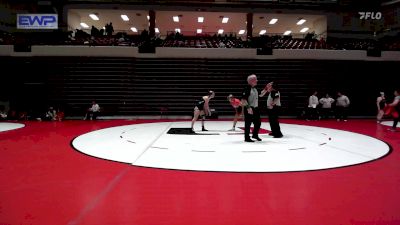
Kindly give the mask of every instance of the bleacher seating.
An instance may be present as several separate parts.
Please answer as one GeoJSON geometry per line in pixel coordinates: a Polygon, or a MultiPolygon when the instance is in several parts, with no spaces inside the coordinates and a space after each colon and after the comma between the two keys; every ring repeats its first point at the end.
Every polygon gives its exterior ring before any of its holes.
{"type": "MultiPolygon", "coordinates": [[[[374,90],[378,87],[385,87],[389,90],[395,88],[393,82],[385,83],[385,74],[377,82],[369,82],[365,77],[381,74],[379,69],[384,67],[388,70],[397,68],[396,62],[382,62],[311,60],[267,60],[189,59],[147,58],[111,58],[89,57],[58,57],[10,58],[4,57],[1,61],[2,69],[14,70],[19,77],[7,76],[2,84],[8,84],[1,89],[11,92],[21,93],[13,100],[14,104],[25,104],[31,106],[42,102],[53,105],[62,105],[68,116],[82,116],[92,100],[96,100],[103,109],[103,115],[191,115],[195,101],[210,90],[215,90],[216,98],[212,100],[211,107],[217,110],[218,114],[231,116],[233,112],[225,97],[230,93],[239,97],[245,84],[247,75],[254,73],[258,75],[260,88],[269,81],[275,81],[281,91],[283,108],[283,115],[295,116],[305,107],[308,96],[311,90],[317,90],[321,93],[328,91],[333,95],[336,90],[343,90],[348,95],[352,102],[352,114],[359,115],[370,115],[375,113],[373,105],[376,93],[364,90],[374,90]],[[354,74],[348,67],[358,68],[358,73],[354,74]],[[371,107],[364,107],[371,104],[371,107]]],[[[266,99],[262,98],[260,104],[265,106],[266,99]]]]}
{"type": "Polygon", "coordinates": [[[362,39],[336,38],[321,39],[319,40],[311,38],[293,38],[286,36],[278,36],[280,35],[254,37],[249,40],[244,40],[231,35],[213,35],[185,36],[177,34],[170,34],[164,39],[155,38],[150,40],[149,36],[137,35],[118,34],[111,36],[92,36],[82,30],[77,30],[74,37],[71,36],[72,31],[68,32],[62,32],[58,31],[50,32],[46,32],[44,36],[42,32],[18,33],[0,33],[0,45],[20,44],[22,43],[32,45],[78,45],[101,46],[128,46],[137,47],[143,45],[148,41],[152,41],[155,47],[174,47],[197,48],[261,48],[267,45],[275,49],[318,49],[341,50],[366,50],[372,47],[378,46],[383,50],[396,51],[400,50],[400,44],[398,37],[384,37],[380,40],[362,39]]]}

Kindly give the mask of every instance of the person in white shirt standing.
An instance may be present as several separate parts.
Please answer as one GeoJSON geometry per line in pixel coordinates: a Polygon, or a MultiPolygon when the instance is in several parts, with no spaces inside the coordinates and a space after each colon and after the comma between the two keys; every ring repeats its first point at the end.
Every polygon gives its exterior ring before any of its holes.
{"type": "Polygon", "coordinates": [[[84,120],[86,120],[90,118],[90,120],[96,120],[97,117],[100,111],[100,108],[98,104],[94,101],[92,101],[92,106],[89,108],[88,109],[86,114],[84,120]]]}
{"type": "Polygon", "coordinates": [[[337,92],[338,97],[336,101],[336,117],[337,121],[339,121],[341,120],[346,122],[347,120],[348,110],[350,103],[350,101],[348,97],[340,92],[337,92]]]}
{"type": "Polygon", "coordinates": [[[309,97],[308,110],[308,119],[311,120],[318,120],[319,118],[318,111],[317,107],[319,103],[317,95],[319,93],[316,91],[314,91],[312,95],[309,97]]]}
{"type": "Polygon", "coordinates": [[[326,119],[330,119],[329,118],[331,114],[332,106],[332,102],[333,104],[335,100],[328,95],[330,94],[326,94],[326,96],[320,99],[319,102],[322,105],[321,110],[321,114],[322,118],[326,119]]]}

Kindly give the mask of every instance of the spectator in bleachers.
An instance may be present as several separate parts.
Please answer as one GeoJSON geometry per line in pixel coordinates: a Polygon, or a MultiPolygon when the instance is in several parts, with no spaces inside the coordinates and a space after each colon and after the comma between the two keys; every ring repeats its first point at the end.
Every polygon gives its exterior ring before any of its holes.
{"type": "Polygon", "coordinates": [[[96,38],[93,36],[91,36],[88,42],[89,46],[96,46],[96,38]]]}
{"type": "Polygon", "coordinates": [[[233,96],[231,93],[227,98],[231,105],[235,110],[235,114],[233,123],[233,127],[228,131],[235,131],[235,127],[239,118],[243,115],[243,108],[241,101],[233,96]]]}
{"type": "Polygon", "coordinates": [[[335,100],[332,98],[331,98],[329,94],[326,94],[326,96],[320,99],[319,102],[322,106],[321,107],[321,117],[325,119],[329,119],[330,116],[332,112],[332,102],[333,104],[335,100]]]}
{"type": "Polygon", "coordinates": [[[347,121],[348,109],[350,105],[350,101],[348,97],[339,91],[337,94],[338,96],[336,100],[336,117],[337,121],[339,121],[341,120],[346,122],[347,121]]]}
{"type": "Polygon", "coordinates": [[[140,35],[141,40],[144,41],[149,39],[149,33],[146,29],[142,31],[140,35]]]}
{"type": "Polygon", "coordinates": [[[207,131],[209,130],[205,129],[204,123],[205,117],[206,115],[211,116],[211,111],[209,107],[209,101],[216,96],[214,91],[210,91],[209,90],[208,95],[204,96],[199,100],[197,101],[195,106],[194,109],[194,114],[191,125],[192,132],[194,132],[194,125],[200,115],[202,118],[202,122],[201,120],[202,126],[202,131],[207,131]]]}
{"type": "Polygon", "coordinates": [[[176,32],[174,36],[174,39],[177,40],[183,40],[183,36],[180,32],[176,32]]]}
{"type": "Polygon", "coordinates": [[[97,101],[92,101],[92,104],[90,108],[88,108],[87,112],[84,118],[84,120],[96,120],[97,117],[100,111],[100,106],[95,102],[97,101]]]}
{"type": "Polygon", "coordinates": [[[94,37],[98,37],[99,35],[99,31],[96,27],[92,25],[91,32],[91,36],[94,37]]]}
{"type": "Polygon", "coordinates": [[[112,35],[114,31],[114,29],[111,21],[110,24],[106,24],[105,27],[106,35],[108,36],[112,36],[112,35]]]}
{"type": "Polygon", "coordinates": [[[121,33],[121,32],[117,34],[117,45],[122,46],[127,46],[130,44],[127,41],[127,37],[126,39],[127,34],[125,33],[121,33]]]}
{"type": "Polygon", "coordinates": [[[126,41],[125,40],[124,35],[120,35],[122,36],[118,39],[118,43],[122,43],[126,41]]]}
{"type": "Polygon", "coordinates": [[[304,38],[305,40],[310,41],[314,39],[315,37],[315,33],[313,30],[311,33],[307,33],[305,37],[304,38]]]}
{"type": "Polygon", "coordinates": [[[378,97],[377,98],[376,104],[377,106],[377,123],[381,123],[382,121],[382,119],[384,115],[384,109],[386,105],[386,99],[385,94],[384,92],[380,92],[380,96],[378,97]]]}
{"type": "Polygon", "coordinates": [[[69,31],[67,34],[67,37],[66,44],[71,44],[74,43],[72,42],[76,40],[75,37],[75,33],[73,31],[69,31]]]}
{"type": "Polygon", "coordinates": [[[100,37],[105,35],[105,28],[104,30],[103,28],[99,30],[99,35],[100,37]]]}
{"type": "Polygon", "coordinates": [[[76,29],[75,35],[75,39],[85,39],[89,37],[90,35],[84,31],[79,29],[76,29]]]}

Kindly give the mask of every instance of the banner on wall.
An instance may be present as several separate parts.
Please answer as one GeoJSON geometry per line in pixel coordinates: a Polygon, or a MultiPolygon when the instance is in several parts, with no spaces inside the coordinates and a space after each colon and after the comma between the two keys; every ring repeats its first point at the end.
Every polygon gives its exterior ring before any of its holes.
{"type": "Polygon", "coordinates": [[[58,15],[56,14],[17,14],[17,29],[58,29],[58,15]]]}

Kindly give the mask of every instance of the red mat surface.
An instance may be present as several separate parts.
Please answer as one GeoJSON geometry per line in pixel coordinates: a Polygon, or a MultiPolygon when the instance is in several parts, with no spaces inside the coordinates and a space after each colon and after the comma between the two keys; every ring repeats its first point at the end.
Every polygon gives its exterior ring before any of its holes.
{"type": "Polygon", "coordinates": [[[129,225],[210,225],[349,225],[400,225],[400,132],[387,132],[387,126],[377,125],[374,120],[349,120],[348,122],[283,120],[281,122],[333,128],[365,134],[383,140],[392,146],[392,153],[383,158],[366,164],[336,169],[304,172],[280,173],[243,173],[197,172],[141,168],[91,157],[75,151],[70,144],[72,139],[86,132],[109,127],[136,123],[159,122],[147,120],[134,121],[120,120],[104,121],[27,122],[25,128],[0,133],[0,225],[129,225]]]}

